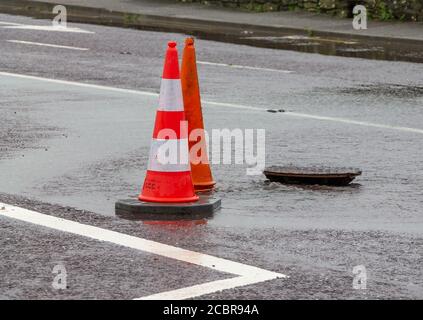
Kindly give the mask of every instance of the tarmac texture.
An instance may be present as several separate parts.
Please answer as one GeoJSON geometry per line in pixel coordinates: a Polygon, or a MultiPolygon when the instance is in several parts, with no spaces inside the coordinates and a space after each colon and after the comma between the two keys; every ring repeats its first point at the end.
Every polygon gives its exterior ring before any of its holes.
{"type": "MultiPolygon", "coordinates": [[[[359,299],[402,298],[421,299],[423,295],[422,250],[423,238],[421,160],[423,156],[422,139],[423,65],[413,63],[364,60],[259,48],[201,40],[196,41],[206,129],[266,129],[266,165],[276,165],[358,167],[364,172],[352,185],[345,187],[291,186],[268,182],[263,175],[246,176],[247,165],[212,165],[217,186],[216,195],[222,199],[222,209],[206,221],[186,221],[185,225],[152,224],[115,217],[114,209],[115,200],[138,195],[144,177],[159,90],[164,50],[169,39],[182,44],[185,35],[142,31],[87,25],[71,25],[93,33],[57,32],[13,28],[13,24],[47,25],[51,22],[0,14],[0,39],[2,50],[0,61],[0,202],[210,255],[288,275],[289,279],[277,279],[196,297],[216,299],[359,299]],[[353,267],[365,266],[368,278],[366,291],[353,289],[353,267]],[[11,40],[85,48],[85,51],[18,43],[11,40]],[[268,108],[286,112],[267,112],[268,108]]],[[[2,217],[0,212],[0,244],[1,264],[0,297],[8,299],[115,298],[134,298],[226,278],[233,276],[185,263],[61,232],[2,217]],[[54,290],[52,267],[61,262],[68,271],[68,290],[54,290]]]]}

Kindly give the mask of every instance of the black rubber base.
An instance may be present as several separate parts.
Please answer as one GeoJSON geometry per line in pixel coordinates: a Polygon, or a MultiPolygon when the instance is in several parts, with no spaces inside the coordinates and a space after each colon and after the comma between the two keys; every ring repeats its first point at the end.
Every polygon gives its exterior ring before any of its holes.
{"type": "Polygon", "coordinates": [[[221,200],[209,194],[203,193],[199,195],[200,199],[196,202],[186,203],[164,203],[144,202],[139,200],[136,197],[128,199],[118,200],[115,204],[115,211],[116,215],[126,219],[143,220],[194,220],[212,217],[215,212],[220,209],[221,204],[221,200]]]}

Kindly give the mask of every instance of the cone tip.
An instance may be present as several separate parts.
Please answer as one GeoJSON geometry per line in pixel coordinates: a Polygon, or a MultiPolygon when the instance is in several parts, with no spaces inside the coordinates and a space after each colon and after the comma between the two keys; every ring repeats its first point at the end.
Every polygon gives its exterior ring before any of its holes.
{"type": "Polygon", "coordinates": [[[185,43],[187,46],[194,45],[194,38],[190,37],[185,39],[185,43]]]}
{"type": "Polygon", "coordinates": [[[169,47],[172,48],[176,47],[177,43],[174,41],[169,41],[168,44],[169,47]]]}

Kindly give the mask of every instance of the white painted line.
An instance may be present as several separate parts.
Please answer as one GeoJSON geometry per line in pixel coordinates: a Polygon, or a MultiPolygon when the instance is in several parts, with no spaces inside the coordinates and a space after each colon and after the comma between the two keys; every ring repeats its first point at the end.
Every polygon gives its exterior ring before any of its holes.
{"type": "Polygon", "coordinates": [[[50,26],[30,25],[22,25],[19,24],[15,25],[10,25],[4,26],[1,28],[10,29],[30,30],[37,31],[60,32],[77,33],[94,34],[94,32],[89,31],[78,28],[74,28],[58,26],[50,26]]]}
{"type": "Polygon", "coordinates": [[[6,40],[7,42],[21,44],[33,45],[40,46],[50,47],[54,48],[58,48],[74,50],[85,51],[89,50],[90,49],[77,47],[58,45],[50,44],[33,42],[17,40],[6,40]]]}
{"type": "MultiPolygon", "coordinates": [[[[370,122],[335,117],[323,116],[287,111],[279,114],[282,116],[288,116],[305,118],[324,121],[337,122],[361,126],[378,128],[408,132],[423,134],[423,129],[374,123],[370,122]]],[[[0,72],[0,76],[8,76],[18,78],[43,81],[59,84],[70,85],[80,87],[124,93],[154,97],[158,97],[160,95],[154,92],[134,90],[98,85],[69,81],[46,78],[12,73],[4,72],[0,72]]],[[[245,105],[220,102],[202,100],[203,104],[219,107],[239,109],[264,112],[267,110],[263,108],[245,105]]]]}
{"type": "Polygon", "coordinates": [[[58,84],[73,86],[86,88],[116,92],[120,93],[124,93],[147,96],[158,97],[160,94],[153,92],[142,91],[127,89],[113,87],[100,85],[91,84],[79,82],[70,81],[54,79],[34,76],[18,74],[5,72],[0,72],[0,76],[6,76],[18,78],[31,80],[35,80],[47,82],[58,84]]]}
{"type": "Polygon", "coordinates": [[[0,25],[5,25],[18,26],[23,25],[18,23],[6,22],[0,21],[0,25]]]}
{"type": "Polygon", "coordinates": [[[246,276],[247,275],[254,276],[263,274],[270,274],[277,275],[275,273],[247,265],[184,249],[140,238],[109,230],[79,223],[74,221],[63,219],[29,210],[0,203],[0,207],[5,207],[5,210],[0,210],[0,215],[12,218],[61,231],[67,232],[101,241],[105,241],[131,248],[155,254],[209,268],[217,271],[246,276]]]}
{"type": "Polygon", "coordinates": [[[205,294],[242,285],[257,283],[273,279],[282,278],[287,278],[286,275],[277,273],[252,266],[196,252],[129,235],[89,225],[82,224],[77,222],[48,215],[2,203],[0,203],[0,216],[6,217],[61,231],[66,232],[100,241],[103,241],[150,253],[200,266],[209,268],[213,270],[237,275],[246,279],[214,284],[204,284],[204,287],[189,289],[185,288],[179,290],[175,298],[183,296],[187,298],[205,294]],[[215,291],[209,291],[215,288],[215,291]]]}
{"type": "Polygon", "coordinates": [[[233,64],[217,63],[210,62],[204,61],[197,61],[197,64],[206,65],[219,66],[224,67],[228,67],[242,69],[257,70],[261,71],[265,71],[276,72],[285,73],[290,74],[288,73],[293,73],[293,71],[279,69],[265,68],[248,66],[238,65],[233,64]]]}
{"type": "Polygon", "coordinates": [[[245,276],[238,277],[227,279],[214,281],[179,289],[160,293],[135,299],[136,300],[179,300],[188,299],[199,296],[213,293],[244,286],[275,279],[275,277],[254,278],[245,276]]]}
{"type": "Polygon", "coordinates": [[[215,106],[218,107],[230,108],[239,109],[250,110],[254,111],[258,111],[262,112],[267,110],[263,108],[250,106],[237,104],[217,102],[213,101],[201,100],[202,103],[215,106]]]}
{"type": "Polygon", "coordinates": [[[313,115],[294,112],[285,112],[284,114],[290,116],[297,117],[306,118],[318,120],[337,122],[356,125],[363,126],[379,128],[396,130],[400,131],[418,133],[423,134],[423,129],[407,127],[387,125],[374,123],[363,121],[354,120],[342,118],[313,115]]]}

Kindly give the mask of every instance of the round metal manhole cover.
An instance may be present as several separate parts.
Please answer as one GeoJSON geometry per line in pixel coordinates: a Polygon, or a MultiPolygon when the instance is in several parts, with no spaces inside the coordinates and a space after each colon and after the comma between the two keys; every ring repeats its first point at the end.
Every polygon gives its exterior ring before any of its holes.
{"type": "Polygon", "coordinates": [[[361,169],[346,167],[332,167],[318,166],[308,167],[286,166],[271,166],[266,168],[263,173],[270,181],[288,184],[331,185],[336,185],[340,186],[347,185],[353,181],[358,176],[362,174],[361,169]]]}

